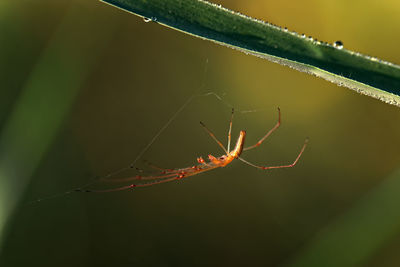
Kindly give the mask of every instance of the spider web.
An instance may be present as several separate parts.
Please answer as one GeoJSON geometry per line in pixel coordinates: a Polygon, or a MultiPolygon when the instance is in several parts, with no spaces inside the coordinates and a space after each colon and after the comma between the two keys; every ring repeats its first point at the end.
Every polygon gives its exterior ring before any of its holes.
{"type": "MultiPolygon", "coordinates": [[[[110,172],[106,175],[101,176],[97,176],[93,178],[87,183],[64,192],[37,199],[33,201],[26,203],[28,204],[32,204],[47,200],[48,200],[65,196],[69,194],[83,192],[94,192],[96,191],[86,190],[86,189],[95,184],[100,182],[109,180],[117,175],[127,171],[132,170],[143,171],[136,166],[138,162],[154,143],[178,116],[195,98],[202,97],[206,97],[210,96],[214,97],[218,100],[224,105],[232,109],[234,106],[223,98],[227,93],[219,94],[214,91],[209,90],[205,90],[205,83],[207,75],[208,69],[208,58],[205,63],[203,75],[201,84],[195,92],[178,108],[168,120],[156,133],[137,155],[132,162],[131,162],[126,166],[110,172]]],[[[235,111],[243,114],[247,113],[258,112],[264,109],[259,109],[243,110],[235,108],[235,111]]]]}

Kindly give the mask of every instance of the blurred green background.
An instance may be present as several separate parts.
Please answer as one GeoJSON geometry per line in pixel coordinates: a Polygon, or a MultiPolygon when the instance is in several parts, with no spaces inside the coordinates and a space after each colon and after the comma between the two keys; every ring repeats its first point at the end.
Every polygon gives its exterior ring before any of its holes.
{"type": "MultiPolygon", "coordinates": [[[[95,0],[52,1],[2,0],[0,7],[0,266],[17,266],[400,266],[400,230],[400,113],[398,108],[282,66],[195,38],[142,19],[95,0]],[[214,91],[239,110],[259,110],[252,113],[236,113],[233,127],[234,139],[241,128],[248,132],[247,143],[255,142],[276,123],[278,105],[282,111],[282,127],[259,149],[246,152],[243,157],[257,164],[274,165],[290,162],[295,158],[306,136],[310,136],[310,143],[296,168],[263,172],[236,161],[226,167],[183,180],[138,190],[104,194],[69,194],[35,203],[30,201],[62,193],[129,164],[176,111],[203,84],[206,91],[214,91]]],[[[306,1],[224,0],[217,2],[228,8],[330,42],[342,40],[346,48],[381,58],[399,64],[400,2],[395,0],[377,1],[306,1]]],[[[225,142],[231,108],[210,96],[194,98],[142,157],[159,165],[173,168],[192,166],[197,156],[220,155],[222,151],[199,125],[201,119],[225,142]]],[[[109,187],[115,185],[101,184],[95,187],[109,187]]],[[[139,161],[139,167],[147,167],[139,161]]]]}

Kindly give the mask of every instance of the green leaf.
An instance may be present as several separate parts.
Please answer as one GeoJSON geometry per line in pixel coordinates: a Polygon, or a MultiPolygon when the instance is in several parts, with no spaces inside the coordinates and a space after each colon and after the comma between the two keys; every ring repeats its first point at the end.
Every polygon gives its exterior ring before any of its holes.
{"type": "Polygon", "coordinates": [[[350,88],[362,94],[368,95],[390,104],[400,106],[400,66],[342,48],[340,45],[333,45],[304,37],[294,32],[291,32],[274,25],[266,23],[232,11],[217,5],[201,0],[102,0],[105,2],[145,18],[145,21],[153,21],[183,32],[227,46],[249,54],[255,55],[269,60],[325,79],[336,84],[350,88]]]}

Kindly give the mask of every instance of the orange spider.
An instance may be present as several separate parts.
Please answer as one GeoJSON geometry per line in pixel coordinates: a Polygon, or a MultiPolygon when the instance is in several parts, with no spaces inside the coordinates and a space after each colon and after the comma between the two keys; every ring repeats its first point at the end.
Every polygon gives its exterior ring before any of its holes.
{"type": "Polygon", "coordinates": [[[199,164],[189,167],[177,169],[164,169],[150,164],[151,167],[160,171],[158,175],[150,176],[144,176],[138,175],[133,177],[118,179],[113,179],[113,181],[126,182],[136,180],[155,180],[155,181],[144,183],[137,183],[115,188],[102,190],[89,190],[77,189],[74,191],[93,192],[110,192],[119,191],[136,188],[137,187],[145,187],[181,179],[221,167],[224,167],[230,163],[236,158],[249,165],[263,170],[283,168],[287,168],[295,166],[302,154],[308,142],[308,137],[305,141],[298,155],[292,164],[276,166],[259,166],[249,162],[240,157],[243,151],[249,150],[259,146],[268,136],[280,126],[281,122],[281,115],[279,107],[278,112],[279,115],[277,124],[264,136],[254,145],[244,148],[244,144],[246,135],[246,131],[240,131],[239,136],[234,149],[230,152],[232,121],[234,112],[233,108],[232,111],[229,125],[227,150],[223,145],[207,127],[201,121],[200,123],[212,138],[217,142],[220,147],[224,150],[225,154],[219,157],[215,157],[210,154],[208,156],[209,162],[206,162],[202,157],[198,157],[197,160],[199,164]]]}

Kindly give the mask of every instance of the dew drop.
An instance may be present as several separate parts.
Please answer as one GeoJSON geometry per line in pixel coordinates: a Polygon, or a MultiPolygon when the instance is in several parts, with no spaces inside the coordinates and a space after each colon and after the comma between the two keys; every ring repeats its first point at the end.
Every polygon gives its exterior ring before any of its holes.
{"type": "Polygon", "coordinates": [[[306,36],[304,33],[300,36],[303,38],[307,37],[306,36]]]}
{"type": "Polygon", "coordinates": [[[288,28],[286,27],[284,27],[284,31],[287,32],[288,30],[288,28]]]}
{"type": "Polygon", "coordinates": [[[335,47],[338,49],[342,49],[343,48],[343,44],[342,41],[338,40],[339,41],[335,41],[333,45],[335,47]]]}
{"type": "Polygon", "coordinates": [[[153,17],[149,18],[147,17],[143,17],[143,21],[147,23],[150,22],[157,22],[157,17],[153,17]]]}

